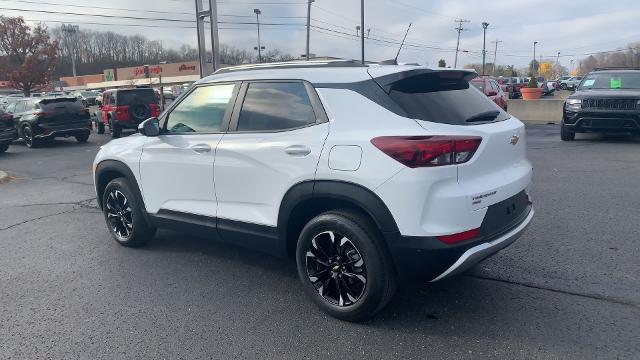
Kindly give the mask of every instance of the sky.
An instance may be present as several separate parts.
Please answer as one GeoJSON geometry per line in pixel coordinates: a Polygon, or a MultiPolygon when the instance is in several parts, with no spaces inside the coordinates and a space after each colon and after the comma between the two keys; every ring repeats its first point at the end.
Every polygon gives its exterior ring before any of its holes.
{"type": "MultiPolygon", "coordinates": [[[[435,67],[439,59],[444,59],[448,65],[453,65],[457,38],[456,19],[464,19],[460,42],[458,66],[482,62],[483,35],[482,22],[489,23],[486,33],[487,63],[494,59],[495,40],[499,40],[495,62],[500,65],[526,66],[533,56],[533,42],[537,41],[537,55],[567,67],[592,52],[616,50],[631,42],[640,42],[640,28],[636,25],[640,15],[640,0],[583,1],[559,0],[480,1],[472,0],[423,1],[417,0],[365,0],[365,27],[368,38],[365,42],[366,60],[377,61],[394,58],[407,27],[411,24],[405,46],[399,56],[399,62],[416,62],[435,67]]],[[[78,0],[0,0],[0,14],[7,16],[22,16],[31,22],[44,21],[52,28],[62,21],[79,25],[81,29],[108,30],[126,34],[141,34],[152,40],[162,40],[166,46],[178,48],[183,43],[195,46],[197,42],[194,17],[195,0],[118,0],[86,2],[78,0]],[[96,14],[101,16],[73,15],[68,13],[96,14]],[[126,19],[121,16],[153,19],[126,19]]],[[[267,50],[276,49],[296,56],[305,53],[307,0],[218,0],[219,42],[251,50],[257,43],[254,8],[260,8],[261,43],[267,50]]],[[[360,59],[360,44],[356,34],[356,26],[360,24],[360,0],[314,0],[311,9],[312,27],[310,47],[313,54],[360,59]]]]}

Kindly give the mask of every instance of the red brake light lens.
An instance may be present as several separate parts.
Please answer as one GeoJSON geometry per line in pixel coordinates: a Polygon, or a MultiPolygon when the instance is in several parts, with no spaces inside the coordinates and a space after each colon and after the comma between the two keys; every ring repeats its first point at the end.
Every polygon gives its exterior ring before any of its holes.
{"type": "Polygon", "coordinates": [[[455,234],[438,236],[437,239],[449,245],[457,244],[457,243],[475,238],[480,237],[480,232],[479,228],[474,229],[455,234]]]}
{"type": "Polygon", "coordinates": [[[441,166],[465,163],[471,159],[481,144],[482,138],[477,136],[386,136],[384,137],[378,137],[371,140],[372,144],[389,156],[408,167],[412,168],[441,166]]]}

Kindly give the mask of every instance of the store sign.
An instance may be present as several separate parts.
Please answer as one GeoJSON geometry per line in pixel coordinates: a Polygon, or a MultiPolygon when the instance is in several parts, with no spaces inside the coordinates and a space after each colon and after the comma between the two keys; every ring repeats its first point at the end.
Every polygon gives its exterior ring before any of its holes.
{"type": "Polygon", "coordinates": [[[112,69],[105,69],[104,72],[104,80],[107,81],[115,81],[114,70],[112,69]]]}
{"type": "MultiPolygon", "coordinates": [[[[158,66],[149,66],[149,75],[158,75],[163,72],[161,66],[157,65],[158,66]]],[[[136,77],[141,76],[145,76],[145,68],[143,65],[142,67],[138,67],[134,68],[134,76],[136,77]]]]}
{"type": "Polygon", "coordinates": [[[191,65],[183,64],[179,66],[178,70],[179,72],[188,71],[194,71],[196,70],[196,66],[195,65],[191,65]]]}

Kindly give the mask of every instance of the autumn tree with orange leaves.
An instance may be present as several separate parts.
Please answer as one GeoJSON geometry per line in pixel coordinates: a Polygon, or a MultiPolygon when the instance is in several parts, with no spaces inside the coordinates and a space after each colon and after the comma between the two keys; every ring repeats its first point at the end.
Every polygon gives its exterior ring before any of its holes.
{"type": "Polygon", "coordinates": [[[52,41],[46,27],[41,24],[35,25],[32,30],[20,16],[15,18],[0,16],[0,74],[12,83],[13,87],[22,91],[25,96],[29,96],[33,90],[41,88],[50,83],[51,77],[57,63],[58,45],[57,41],[52,41]]]}

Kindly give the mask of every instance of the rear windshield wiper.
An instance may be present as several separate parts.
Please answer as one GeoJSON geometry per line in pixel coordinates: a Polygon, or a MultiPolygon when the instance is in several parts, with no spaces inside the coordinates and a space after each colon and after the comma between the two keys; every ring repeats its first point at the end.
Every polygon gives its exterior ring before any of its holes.
{"type": "Polygon", "coordinates": [[[500,115],[500,111],[494,111],[496,110],[492,111],[488,111],[477,114],[465,120],[465,122],[490,122],[496,119],[497,116],[500,115]]]}

